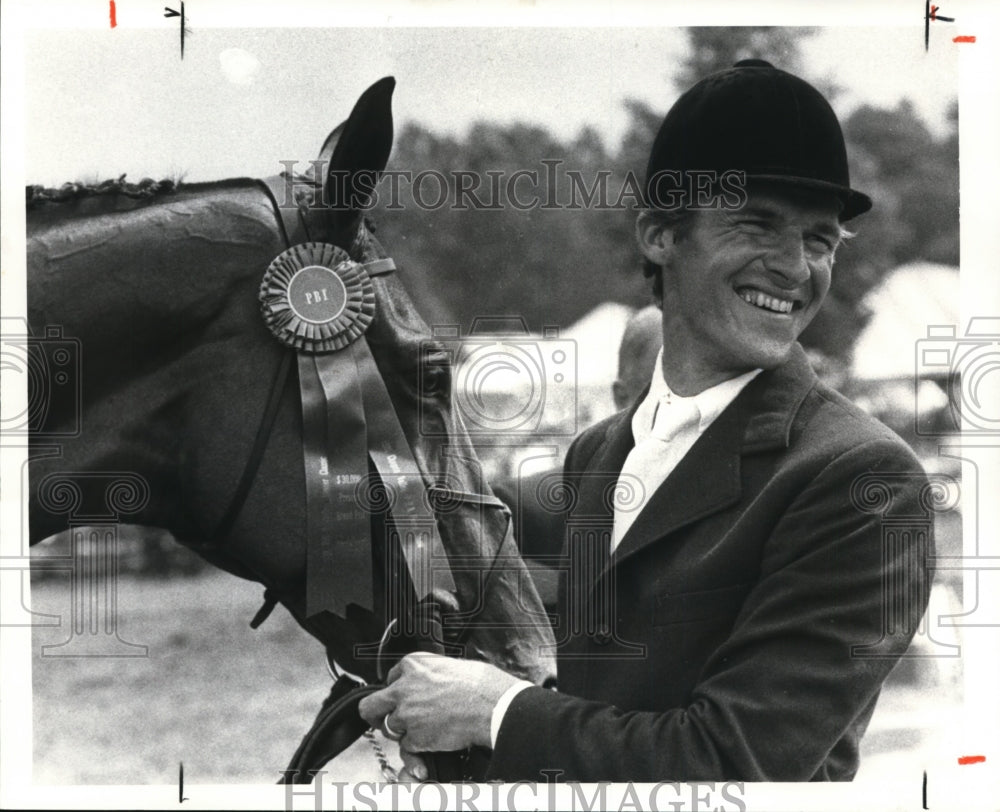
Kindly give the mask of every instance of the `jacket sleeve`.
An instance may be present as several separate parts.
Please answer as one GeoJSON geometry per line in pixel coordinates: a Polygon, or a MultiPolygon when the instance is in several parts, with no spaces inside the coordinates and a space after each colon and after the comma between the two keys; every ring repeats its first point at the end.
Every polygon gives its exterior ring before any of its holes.
{"type": "Polygon", "coordinates": [[[561,771],[560,780],[662,781],[676,780],[805,781],[822,775],[837,742],[863,733],[883,681],[909,644],[927,604],[931,574],[927,564],[934,542],[927,531],[883,533],[883,514],[910,518],[927,515],[920,502],[927,482],[912,452],[898,440],[877,439],[842,452],[799,490],[764,546],[759,577],[745,601],[726,640],[705,663],[688,705],[659,712],[627,712],[608,705],[537,688],[523,690],[509,707],[498,734],[490,778],[545,780],[542,771],[561,771]],[[880,501],[889,498],[892,505],[879,513],[880,501]]]}

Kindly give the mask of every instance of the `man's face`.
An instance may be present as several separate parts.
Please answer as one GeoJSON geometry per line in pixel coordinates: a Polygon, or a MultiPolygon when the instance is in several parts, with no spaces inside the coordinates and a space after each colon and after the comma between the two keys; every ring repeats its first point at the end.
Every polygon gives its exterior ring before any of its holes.
{"type": "Polygon", "coordinates": [[[786,359],[794,342],[817,313],[829,289],[834,255],[840,240],[837,202],[833,197],[792,190],[752,190],[744,207],[737,211],[714,210],[698,212],[687,234],[674,244],[671,232],[664,235],[670,242],[663,255],[663,293],[665,364],[674,363],[685,372],[678,377],[688,394],[755,368],[772,368],[786,359]]]}

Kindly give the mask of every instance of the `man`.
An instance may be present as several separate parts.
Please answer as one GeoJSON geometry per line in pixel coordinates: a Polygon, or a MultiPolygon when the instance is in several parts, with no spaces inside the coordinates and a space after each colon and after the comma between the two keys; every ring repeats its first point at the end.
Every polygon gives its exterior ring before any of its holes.
{"type": "Polygon", "coordinates": [[[918,495],[925,481],[915,456],[895,434],[817,381],[797,340],[826,296],[843,223],[870,208],[869,198],[851,189],[843,137],[833,111],[814,87],[764,62],[749,59],[697,83],[669,111],[654,144],[647,169],[648,210],[637,216],[637,240],[662,303],[663,349],[649,391],[640,403],[582,433],[566,455],[565,476],[578,501],[568,517],[567,549],[572,577],[560,597],[558,692],[528,685],[482,663],[410,656],[392,670],[389,687],[365,700],[364,718],[399,734],[408,766],[419,778],[422,767],[410,753],[478,744],[494,748],[490,778],[544,780],[543,770],[567,780],[734,780],[761,781],[850,780],[858,768],[858,746],[886,676],[908,645],[928,601],[930,540],[918,532],[883,532],[883,512],[898,519],[924,515],[918,495]],[[665,207],[708,173],[714,173],[717,208],[688,193],[685,207],[665,207]],[[745,182],[745,195],[727,195],[732,170],[745,182]],[[605,500],[609,482],[619,484],[614,506],[605,500]]]}

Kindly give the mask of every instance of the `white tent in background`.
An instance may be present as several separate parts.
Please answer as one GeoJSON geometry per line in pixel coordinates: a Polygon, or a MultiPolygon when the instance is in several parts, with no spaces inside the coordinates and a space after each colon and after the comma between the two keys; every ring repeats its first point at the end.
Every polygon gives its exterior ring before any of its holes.
{"type": "Polygon", "coordinates": [[[565,330],[560,332],[560,337],[573,341],[576,347],[577,359],[577,412],[580,429],[615,412],[611,386],[617,376],[618,352],[627,322],[635,310],[623,304],[612,302],[606,302],[597,306],[565,330]]]}
{"type": "Polygon", "coordinates": [[[575,342],[577,349],[578,369],[577,379],[580,386],[604,386],[610,394],[611,385],[617,374],[618,351],[627,321],[635,310],[623,304],[612,302],[606,302],[597,306],[572,325],[560,332],[560,338],[569,339],[575,342]]]}
{"type": "Polygon", "coordinates": [[[852,368],[853,377],[859,380],[912,380],[915,374],[918,342],[928,338],[928,327],[959,324],[959,268],[924,262],[903,265],[888,275],[884,281],[866,297],[865,304],[874,314],[855,345],[852,368]]]}
{"type": "Polygon", "coordinates": [[[854,400],[863,408],[877,415],[898,430],[911,430],[915,419],[918,427],[933,424],[935,414],[948,406],[948,398],[943,389],[931,379],[941,377],[941,367],[926,367],[920,363],[922,349],[928,343],[929,331],[940,334],[940,328],[957,327],[959,319],[959,270],[955,267],[922,262],[904,265],[889,274],[880,286],[869,294],[864,303],[874,314],[856,343],[853,356],[854,400]]]}

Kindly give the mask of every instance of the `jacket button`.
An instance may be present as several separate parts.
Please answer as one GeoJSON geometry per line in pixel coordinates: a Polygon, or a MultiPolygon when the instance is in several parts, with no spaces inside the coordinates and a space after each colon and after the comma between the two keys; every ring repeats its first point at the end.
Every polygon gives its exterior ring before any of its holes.
{"type": "Polygon", "coordinates": [[[612,637],[611,632],[607,625],[602,625],[598,627],[593,636],[594,642],[599,645],[606,645],[611,642],[612,637]]]}

